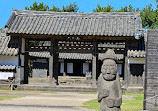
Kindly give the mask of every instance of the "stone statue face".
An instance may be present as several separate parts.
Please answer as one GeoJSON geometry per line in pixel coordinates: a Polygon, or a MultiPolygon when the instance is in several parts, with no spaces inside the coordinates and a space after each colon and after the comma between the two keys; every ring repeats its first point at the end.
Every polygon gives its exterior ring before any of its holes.
{"type": "Polygon", "coordinates": [[[117,71],[117,67],[115,61],[111,59],[106,59],[105,61],[104,59],[102,66],[101,71],[104,79],[110,81],[117,79],[116,78],[117,71]]]}

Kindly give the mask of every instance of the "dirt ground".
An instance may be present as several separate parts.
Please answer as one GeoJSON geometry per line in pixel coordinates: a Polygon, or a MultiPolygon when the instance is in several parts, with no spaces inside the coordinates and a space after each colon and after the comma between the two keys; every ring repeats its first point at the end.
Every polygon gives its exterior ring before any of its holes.
{"type": "Polygon", "coordinates": [[[96,99],[97,98],[97,94],[83,94],[70,92],[66,92],[48,93],[30,92],[0,92],[0,96],[23,96],[19,98],[15,98],[10,100],[6,100],[0,101],[0,111],[91,111],[93,110],[88,110],[79,108],[77,108],[83,104],[83,103],[92,99],[96,99]]]}
{"type": "MultiPolygon", "coordinates": [[[[19,98],[15,98],[10,100],[6,100],[0,101],[0,111],[91,111],[93,110],[82,109],[78,107],[81,106],[82,106],[84,102],[97,98],[97,94],[83,94],[75,92],[42,92],[34,91],[36,92],[28,91],[18,91],[13,92],[5,91],[0,91],[0,96],[20,96],[19,98]]],[[[126,100],[133,100],[133,95],[123,95],[123,99],[126,100]]]]}

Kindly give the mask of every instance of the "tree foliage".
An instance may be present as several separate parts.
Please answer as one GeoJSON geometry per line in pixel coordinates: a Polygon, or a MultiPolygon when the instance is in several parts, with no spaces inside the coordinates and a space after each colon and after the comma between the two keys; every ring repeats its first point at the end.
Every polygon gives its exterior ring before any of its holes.
{"type": "Polygon", "coordinates": [[[97,8],[92,11],[95,12],[140,12],[140,14],[142,21],[143,28],[153,29],[157,29],[158,27],[158,5],[156,10],[153,9],[151,4],[149,5],[148,5],[144,8],[141,10],[138,8],[136,9],[132,7],[132,5],[127,6],[123,7],[120,7],[122,8],[118,10],[114,10],[114,7],[110,5],[109,5],[106,7],[102,7],[99,5],[97,5],[97,8]],[[110,10],[107,10],[108,9],[110,10]]]}
{"type": "Polygon", "coordinates": [[[114,10],[113,9],[115,8],[113,7],[110,5],[109,5],[106,7],[102,7],[98,4],[96,9],[93,9],[93,12],[113,12],[114,10]]]}
{"type": "Polygon", "coordinates": [[[28,7],[25,7],[25,10],[29,10],[42,11],[49,11],[64,12],[77,12],[79,8],[78,7],[76,3],[74,2],[75,3],[71,3],[67,6],[63,6],[62,9],[59,8],[53,5],[52,8],[49,8],[49,6],[43,3],[44,2],[38,4],[37,2],[34,2],[32,6],[28,7]]]}
{"type": "Polygon", "coordinates": [[[152,9],[152,5],[150,5],[152,4],[148,5],[141,11],[140,12],[142,20],[142,23],[143,27],[151,29],[155,29],[158,28],[158,10],[157,9],[155,10],[152,9]]]}
{"type": "Polygon", "coordinates": [[[79,8],[78,7],[76,3],[71,4],[70,2],[70,5],[66,6],[63,6],[62,11],[63,12],[77,12],[79,8]]]}
{"type": "Polygon", "coordinates": [[[56,8],[53,4],[52,9],[48,10],[51,11],[61,12],[61,11],[57,6],[56,8]]]}
{"type": "Polygon", "coordinates": [[[48,11],[49,10],[49,6],[44,4],[43,2],[41,3],[39,3],[39,6],[37,2],[34,2],[32,6],[29,7],[31,8],[25,7],[25,10],[29,10],[42,11],[48,11]]]}
{"type": "Polygon", "coordinates": [[[129,6],[121,7],[121,9],[119,10],[115,10],[115,12],[136,12],[140,11],[139,8],[136,9],[132,7],[131,3],[129,6]]]}

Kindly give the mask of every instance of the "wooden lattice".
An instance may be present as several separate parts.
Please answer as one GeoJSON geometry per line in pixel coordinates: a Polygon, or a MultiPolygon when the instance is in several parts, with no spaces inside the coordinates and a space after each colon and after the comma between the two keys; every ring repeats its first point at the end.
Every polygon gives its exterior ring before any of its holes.
{"type": "Polygon", "coordinates": [[[112,49],[117,53],[124,53],[125,49],[125,42],[123,41],[107,41],[103,42],[99,42],[98,45],[98,52],[103,53],[108,49],[110,49],[108,48],[112,49]]]}
{"type": "Polygon", "coordinates": [[[59,41],[58,44],[58,48],[59,52],[68,52],[66,53],[73,52],[77,52],[88,53],[92,52],[92,48],[93,46],[92,42],[88,42],[78,41],[59,41]]]}

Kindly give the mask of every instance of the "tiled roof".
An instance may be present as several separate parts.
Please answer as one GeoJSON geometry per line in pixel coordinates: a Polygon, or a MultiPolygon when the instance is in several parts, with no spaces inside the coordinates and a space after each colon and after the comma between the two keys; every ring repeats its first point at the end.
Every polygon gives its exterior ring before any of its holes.
{"type": "Polygon", "coordinates": [[[17,67],[13,65],[0,65],[0,69],[3,70],[1,69],[6,70],[13,70],[17,67]]]}
{"type": "Polygon", "coordinates": [[[133,58],[145,58],[145,54],[146,54],[144,50],[140,51],[142,50],[133,50],[135,51],[131,50],[128,50],[128,57],[133,58]]]}
{"type": "Polygon", "coordinates": [[[106,13],[102,12],[94,13],[82,13],[62,12],[57,12],[39,11],[21,10],[13,9],[13,13],[5,26],[5,27],[9,28],[8,33],[21,34],[33,34],[54,35],[90,35],[95,36],[93,35],[106,36],[134,36],[134,35],[137,31],[137,29],[141,29],[142,27],[140,15],[138,12],[116,12],[106,13]]]}
{"type": "MultiPolygon", "coordinates": [[[[88,60],[92,60],[92,54],[88,54],[78,53],[59,53],[59,58],[62,59],[75,59],[88,60]]],[[[50,53],[48,52],[29,52],[30,57],[31,56],[38,57],[49,58],[50,57],[50,53]]],[[[124,55],[122,54],[116,54],[117,61],[118,60],[120,60],[124,58],[124,55]]],[[[101,61],[104,54],[103,53],[99,53],[98,57],[99,61],[100,59],[101,61]]]]}
{"type": "Polygon", "coordinates": [[[76,53],[59,53],[59,58],[64,59],[77,59],[88,60],[92,60],[92,54],[88,54],[76,53]]]}
{"type": "Polygon", "coordinates": [[[10,40],[10,36],[8,36],[4,33],[0,32],[0,55],[14,55],[14,56],[18,54],[18,49],[14,48],[8,48],[8,45],[10,40]]]}

